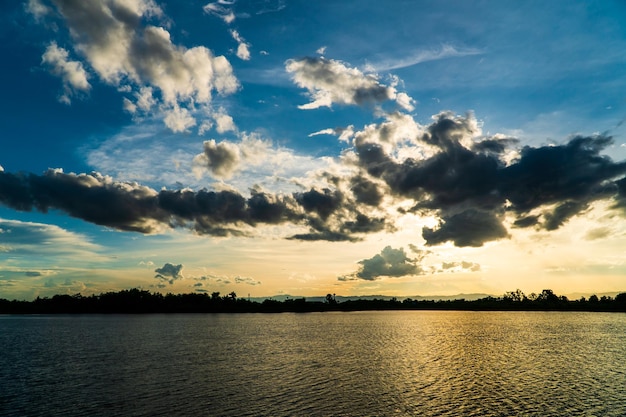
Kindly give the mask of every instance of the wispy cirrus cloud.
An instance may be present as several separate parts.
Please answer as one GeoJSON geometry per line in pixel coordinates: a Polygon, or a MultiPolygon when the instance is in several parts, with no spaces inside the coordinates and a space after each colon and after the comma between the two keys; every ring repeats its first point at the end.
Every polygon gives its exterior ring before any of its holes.
{"type": "Polygon", "coordinates": [[[223,20],[227,24],[234,22],[236,18],[236,16],[232,7],[236,1],[223,0],[219,0],[216,2],[211,2],[202,7],[205,13],[213,15],[223,20]]]}
{"type": "Polygon", "coordinates": [[[202,189],[211,185],[224,187],[223,181],[228,179],[227,187],[244,192],[258,186],[271,191],[293,191],[319,182],[316,178],[316,173],[330,170],[340,166],[336,158],[308,156],[279,145],[258,133],[235,132],[232,139],[209,139],[202,143],[177,140],[176,135],[156,120],[145,120],[142,124],[129,125],[113,136],[83,147],[81,151],[92,170],[106,172],[118,181],[137,182],[155,187],[202,189]],[[213,152],[213,148],[229,150],[225,155],[213,152]],[[224,160],[229,154],[233,159],[227,164],[224,160]]]}
{"type": "Polygon", "coordinates": [[[95,243],[87,236],[66,230],[56,225],[5,219],[0,218],[0,251],[10,257],[17,257],[35,255],[42,257],[53,257],[75,259],[101,260],[105,259],[100,253],[103,248],[95,243]]]}
{"type": "Polygon", "coordinates": [[[381,72],[410,67],[425,62],[453,58],[485,54],[483,50],[475,48],[461,48],[446,44],[438,48],[417,50],[406,54],[400,58],[385,58],[374,62],[370,62],[365,66],[368,70],[381,72]]]}

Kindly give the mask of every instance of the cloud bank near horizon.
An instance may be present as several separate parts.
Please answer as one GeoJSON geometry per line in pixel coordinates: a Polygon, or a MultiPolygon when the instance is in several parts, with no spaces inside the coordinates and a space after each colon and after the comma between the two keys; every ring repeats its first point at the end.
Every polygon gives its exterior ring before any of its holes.
{"type": "MultiPolygon", "coordinates": [[[[626,162],[615,162],[601,152],[613,142],[610,136],[575,136],[562,145],[514,148],[516,140],[499,136],[483,137],[472,114],[460,116],[441,112],[429,126],[418,126],[419,135],[407,134],[405,118],[396,117],[353,134],[352,147],[344,153],[342,163],[352,169],[346,177],[325,172],[322,177],[328,185],[286,194],[275,194],[253,188],[248,196],[233,190],[155,190],[137,183],[116,181],[99,173],[83,174],[65,173],[60,170],[49,170],[42,175],[0,171],[0,202],[10,208],[22,211],[39,211],[60,210],[74,217],[118,230],[145,233],[157,233],[172,228],[187,228],[197,233],[216,236],[237,235],[252,235],[254,228],[264,225],[297,225],[303,231],[283,237],[300,240],[355,241],[367,234],[394,229],[393,216],[411,213],[436,217],[439,223],[434,227],[423,227],[422,236],[427,247],[451,241],[457,247],[478,247],[487,242],[505,238],[516,228],[533,228],[546,231],[556,230],[573,217],[588,210],[595,201],[610,200],[614,209],[623,213],[626,199],[626,162]],[[413,207],[400,209],[396,202],[411,201],[413,207]]],[[[229,172],[235,147],[214,142],[205,143],[205,154],[215,171],[229,172]]]]}

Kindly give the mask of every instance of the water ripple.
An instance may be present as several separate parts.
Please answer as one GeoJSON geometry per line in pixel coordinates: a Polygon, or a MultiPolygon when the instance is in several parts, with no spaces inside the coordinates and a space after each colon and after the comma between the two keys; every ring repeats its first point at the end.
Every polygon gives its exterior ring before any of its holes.
{"type": "Polygon", "coordinates": [[[423,312],[368,312],[258,315],[44,316],[0,316],[0,416],[194,416],[626,416],[626,315],[594,313],[531,313],[423,312]]]}

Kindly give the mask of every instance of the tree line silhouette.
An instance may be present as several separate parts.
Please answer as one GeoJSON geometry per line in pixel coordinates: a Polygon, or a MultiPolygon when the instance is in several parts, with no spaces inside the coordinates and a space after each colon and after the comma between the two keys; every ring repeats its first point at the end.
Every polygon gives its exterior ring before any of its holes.
{"type": "Polygon", "coordinates": [[[582,297],[577,300],[570,300],[564,296],[558,296],[551,290],[547,289],[538,294],[533,293],[527,296],[520,290],[507,292],[501,297],[487,297],[475,300],[458,299],[454,300],[415,300],[408,298],[401,301],[396,298],[386,299],[357,299],[337,302],[333,294],[328,294],[323,301],[308,301],[304,298],[289,299],[282,301],[269,299],[259,302],[237,297],[235,291],[222,296],[219,292],[210,293],[164,294],[135,288],[131,289],[86,296],[80,294],[70,295],[55,295],[51,297],[38,297],[32,301],[25,301],[0,299],[0,314],[83,314],[98,313],[102,314],[125,313],[257,313],[302,312],[379,310],[460,310],[483,311],[579,311],[626,312],[626,292],[613,297],[591,295],[589,298],[582,297]]]}

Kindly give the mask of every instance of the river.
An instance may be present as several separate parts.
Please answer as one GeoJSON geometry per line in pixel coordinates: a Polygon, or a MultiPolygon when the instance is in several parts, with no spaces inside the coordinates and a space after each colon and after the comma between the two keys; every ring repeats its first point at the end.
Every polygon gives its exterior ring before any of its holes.
{"type": "Polygon", "coordinates": [[[0,416],[424,416],[626,416],[626,313],[534,312],[370,311],[313,313],[251,314],[0,316],[0,416]]]}

